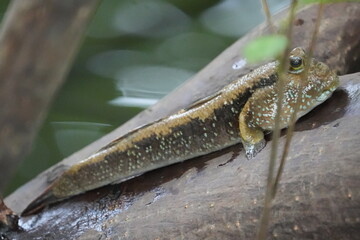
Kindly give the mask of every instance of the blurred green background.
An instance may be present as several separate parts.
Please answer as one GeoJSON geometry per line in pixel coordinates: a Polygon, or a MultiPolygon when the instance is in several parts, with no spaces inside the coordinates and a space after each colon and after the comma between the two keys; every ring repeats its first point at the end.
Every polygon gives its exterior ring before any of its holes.
{"type": "MultiPolygon", "coordinates": [[[[95,16],[88,29],[86,37],[64,85],[55,100],[35,142],[31,153],[22,163],[6,192],[10,193],[18,187],[49,167],[107,133],[111,131],[147,107],[151,105],[196,73],[226,48],[258,24],[264,21],[260,1],[248,0],[203,0],[199,1],[181,0],[103,0],[95,16]]],[[[277,12],[289,4],[289,0],[268,0],[272,14],[277,12]]],[[[4,15],[9,1],[2,0],[0,4],[0,17],[4,15]]]]}

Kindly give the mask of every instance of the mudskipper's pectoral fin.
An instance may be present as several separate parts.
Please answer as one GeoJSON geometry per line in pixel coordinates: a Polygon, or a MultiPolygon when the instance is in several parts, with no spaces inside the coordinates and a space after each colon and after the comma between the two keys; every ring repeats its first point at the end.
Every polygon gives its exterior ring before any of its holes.
{"type": "Polygon", "coordinates": [[[258,142],[254,144],[247,142],[245,142],[242,138],[242,143],[244,147],[246,154],[246,156],[249,160],[255,157],[266,145],[266,141],[263,139],[258,142]]]}
{"type": "Polygon", "coordinates": [[[249,111],[249,102],[247,102],[241,112],[239,116],[239,125],[240,135],[243,146],[245,150],[246,155],[249,160],[256,156],[265,146],[266,142],[264,138],[264,134],[261,128],[259,127],[249,127],[248,121],[249,111]]]}

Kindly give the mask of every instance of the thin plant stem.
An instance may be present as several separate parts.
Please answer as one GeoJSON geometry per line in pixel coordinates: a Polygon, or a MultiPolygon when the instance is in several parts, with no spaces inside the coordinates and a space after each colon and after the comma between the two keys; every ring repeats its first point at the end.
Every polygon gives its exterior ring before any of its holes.
{"type": "Polygon", "coordinates": [[[266,17],[267,24],[269,28],[271,33],[274,34],[275,34],[275,27],[273,23],[271,15],[268,4],[267,5],[267,0],[261,0],[262,6],[263,9],[266,17]]]}
{"type": "Polygon", "coordinates": [[[260,227],[258,233],[257,239],[262,240],[266,238],[270,218],[270,214],[272,199],[272,193],[273,179],[277,155],[278,141],[280,134],[280,113],[282,110],[282,104],[284,92],[283,93],[284,85],[284,73],[287,68],[289,63],[287,61],[290,50],[290,45],[292,37],[292,31],[293,27],[292,23],[295,15],[295,11],[297,3],[297,0],[293,0],[291,4],[290,11],[290,17],[289,15],[290,22],[289,26],[287,30],[287,40],[288,38],[287,46],[284,53],[280,59],[279,68],[278,92],[277,109],[275,119],[275,124],[273,133],[273,137],[271,149],[270,160],[268,171],[268,175],[266,192],[265,197],[264,206],[260,223],[260,227]]]}
{"type": "MultiPolygon", "coordinates": [[[[296,120],[296,116],[299,109],[300,104],[300,100],[302,97],[302,92],[303,86],[300,86],[300,90],[295,105],[293,115],[292,113],[290,124],[287,131],[287,135],[285,144],[276,177],[273,184],[272,194],[272,198],[274,198],[276,194],[280,180],[282,175],[286,160],[289,150],[293,134],[296,120]]],[[[317,13],[317,18],[311,40],[309,45],[308,52],[308,56],[309,64],[305,65],[304,72],[301,77],[301,83],[305,82],[308,75],[309,67],[313,54],[318,34],[322,16],[324,3],[320,3],[317,13]]]]}

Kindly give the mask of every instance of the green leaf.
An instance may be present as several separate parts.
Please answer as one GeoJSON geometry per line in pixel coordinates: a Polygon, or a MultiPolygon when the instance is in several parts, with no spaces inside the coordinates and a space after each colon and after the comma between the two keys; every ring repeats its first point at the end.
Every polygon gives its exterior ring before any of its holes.
{"type": "Polygon", "coordinates": [[[249,63],[254,63],[278,57],[285,49],[287,44],[287,38],[283,35],[270,35],[266,36],[260,37],[252,41],[245,46],[243,52],[245,57],[249,63]]]}
{"type": "Polygon", "coordinates": [[[333,3],[350,2],[360,2],[360,0],[299,0],[299,3],[302,5],[310,4],[321,3],[327,4],[328,3],[333,3]]]}

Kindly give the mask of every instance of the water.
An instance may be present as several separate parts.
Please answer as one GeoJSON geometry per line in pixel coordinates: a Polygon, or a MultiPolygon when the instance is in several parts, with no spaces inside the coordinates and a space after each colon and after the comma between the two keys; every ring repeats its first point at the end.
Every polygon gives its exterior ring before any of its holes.
{"type": "MultiPolygon", "coordinates": [[[[163,1],[159,0],[107,0],[102,2],[90,26],[84,43],[62,89],[57,96],[34,144],[31,154],[24,160],[8,189],[8,193],[67,156],[114,129],[147,107],[155,103],[173,89],[192,76],[241,36],[264,20],[259,1],[245,0],[212,0],[194,1],[172,0],[163,1]]],[[[289,0],[270,0],[271,12],[276,12],[288,4],[289,0]]],[[[3,14],[7,1],[0,5],[0,15],[3,14]]]]}

